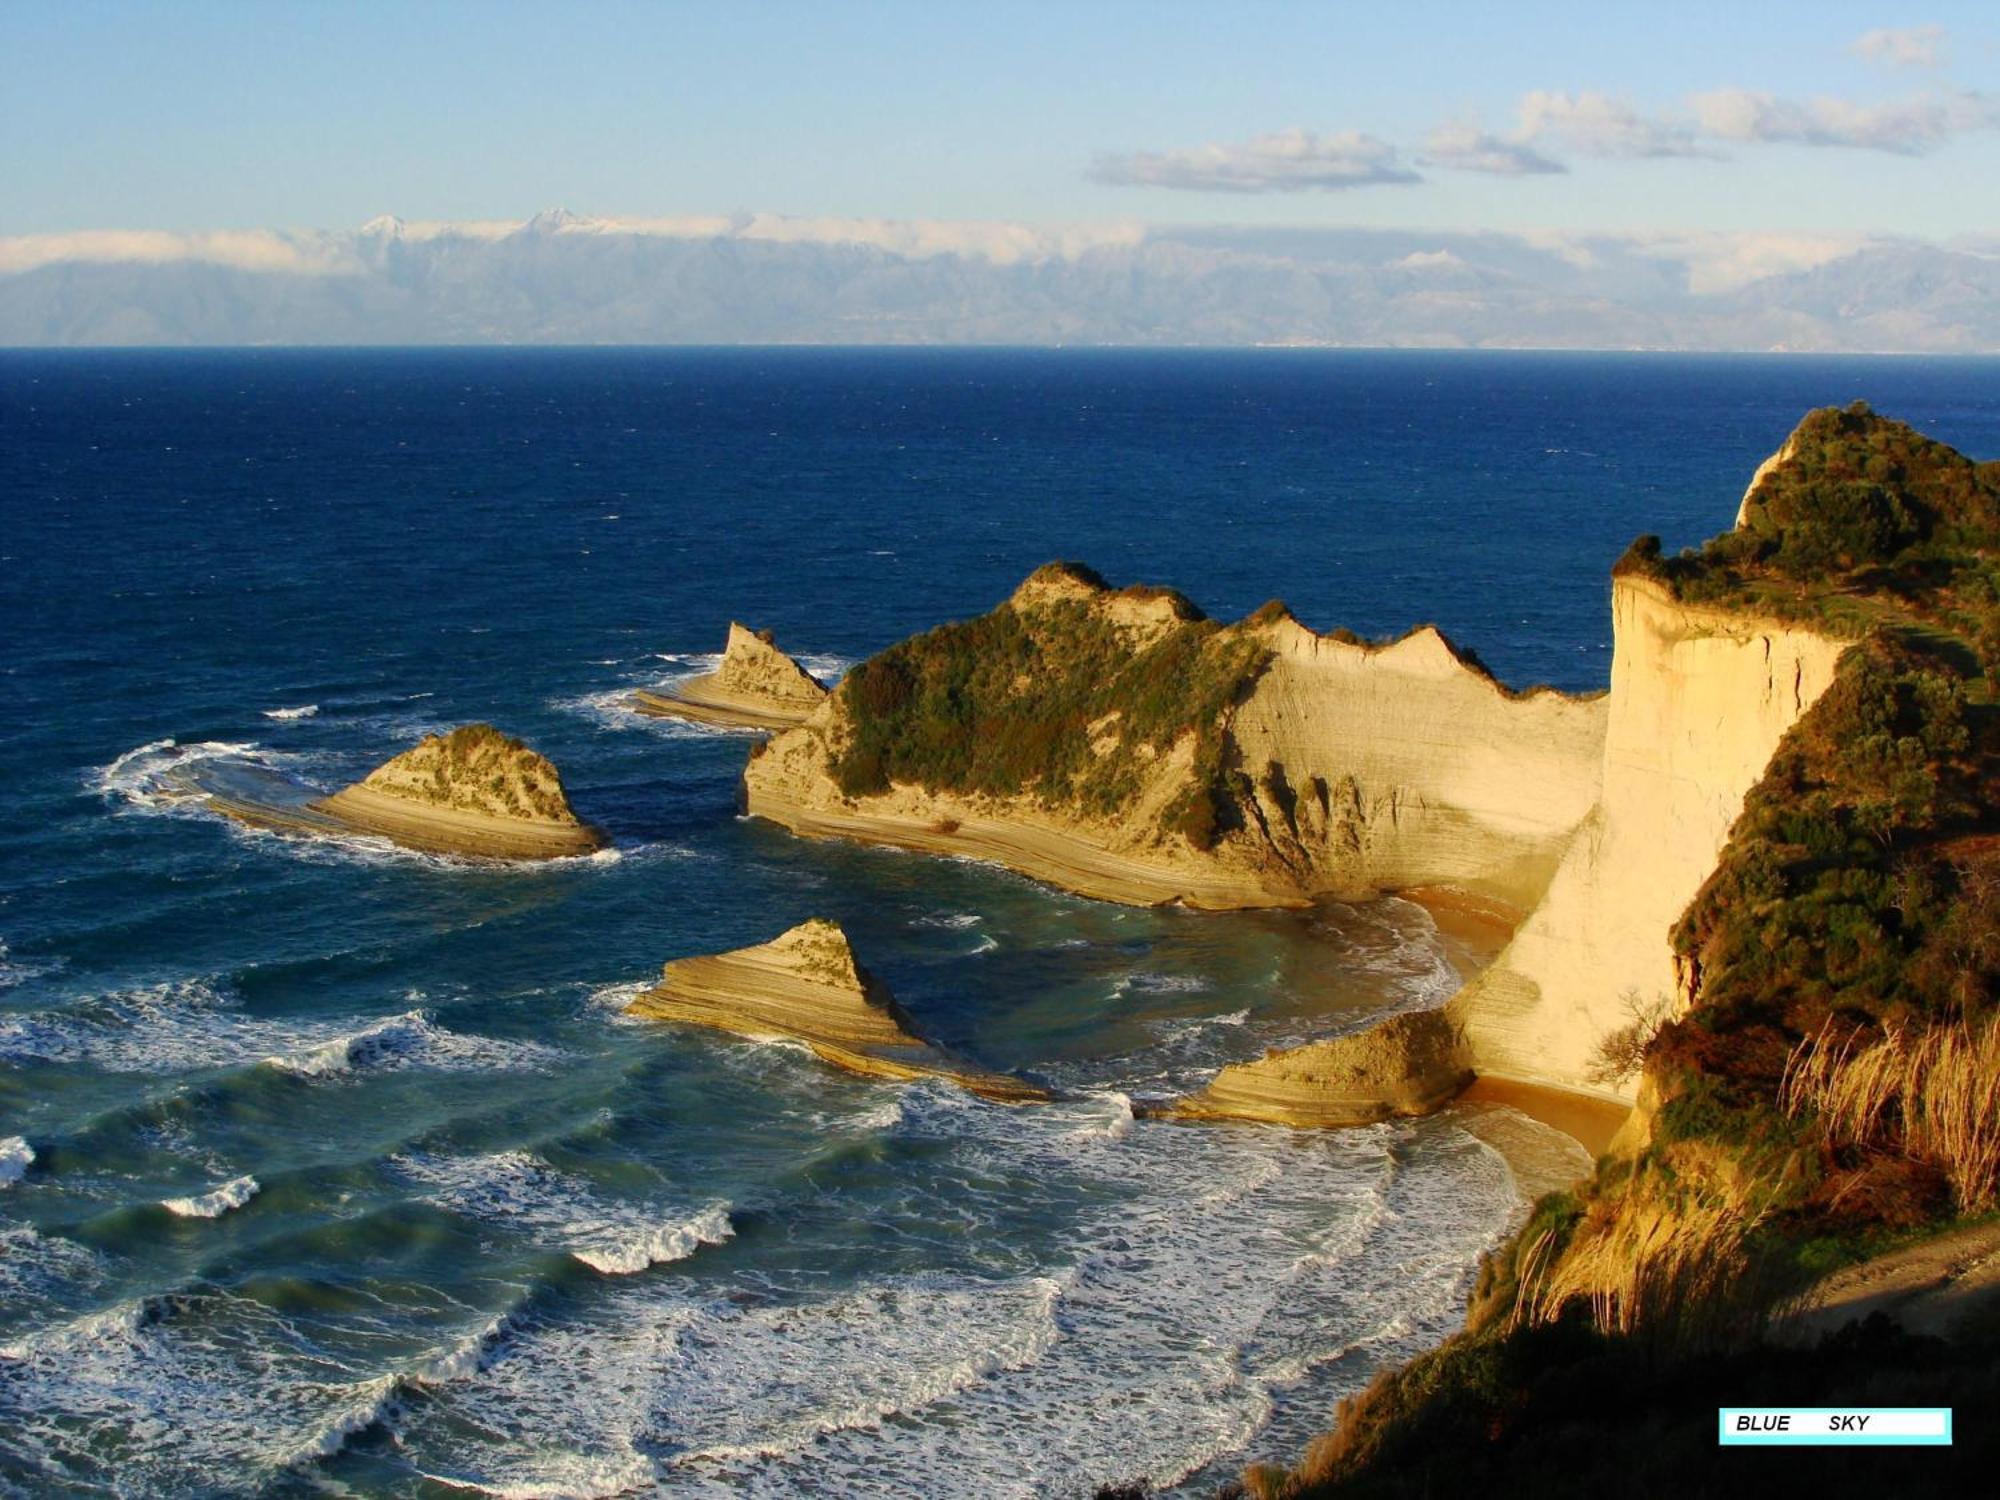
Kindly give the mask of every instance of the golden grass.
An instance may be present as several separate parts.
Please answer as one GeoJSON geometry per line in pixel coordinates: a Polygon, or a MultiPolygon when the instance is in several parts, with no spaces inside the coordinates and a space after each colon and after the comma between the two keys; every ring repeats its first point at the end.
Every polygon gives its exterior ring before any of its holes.
{"type": "Polygon", "coordinates": [[[1938,1168],[1949,1181],[1963,1214],[1993,1208],[2000,1182],[2000,1015],[1976,1023],[1959,1020],[1893,1030],[1864,1046],[1827,1028],[1802,1042],[1789,1060],[1779,1099],[1789,1114],[1815,1116],[1829,1144],[1899,1151],[1938,1168]]]}
{"type": "Polygon", "coordinates": [[[1674,1171],[1649,1163],[1637,1168],[1621,1189],[1598,1200],[1564,1244],[1546,1230],[1524,1251],[1513,1318],[1514,1325],[1552,1323],[1577,1299],[1586,1302],[1594,1325],[1604,1333],[1639,1336],[1690,1347],[1719,1347],[1755,1334],[1780,1291],[1751,1240],[1768,1213],[1769,1187],[1712,1152],[1691,1158],[1684,1149],[1674,1171]]]}

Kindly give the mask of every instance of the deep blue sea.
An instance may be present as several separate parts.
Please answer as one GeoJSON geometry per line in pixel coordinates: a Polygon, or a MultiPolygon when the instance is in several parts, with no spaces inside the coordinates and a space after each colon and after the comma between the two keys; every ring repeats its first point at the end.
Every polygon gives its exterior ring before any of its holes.
{"type": "Polygon", "coordinates": [[[1862,397],[1979,456],[2000,455],[2000,362],[1492,354],[711,351],[263,352],[0,355],[0,1492],[110,1494],[1072,1496],[1139,1477],[1193,1495],[1252,1459],[1292,1456],[1342,1395],[1454,1326],[1477,1254],[1518,1221],[1527,1189],[1582,1162],[1577,1147],[1493,1106],[1333,1135],[1134,1122],[1129,1099],[1194,1085],[1223,1062],[1444,998],[1474,956],[1405,901],[1282,915],[1129,910],[1073,898],[976,864],[799,841],[736,813],[746,737],[636,719],[622,695],[702,669],[733,618],[766,628],[828,678],[908,632],[987,609],[1041,561],[1081,558],[1115,580],[1172,583],[1222,617],[1281,595],[1307,623],[1384,635],[1433,620],[1511,682],[1600,689],[1608,677],[1607,568],[1639,531],[1683,546],[1728,525],[1747,476],[1808,407],[1862,397]],[[162,773],[195,757],[239,757],[330,788],[439,728],[484,718],[546,751],[614,851],[534,869],[482,866],[246,832],[164,792],[162,773]],[[799,1050],[625,1020],[619,1006],[668,959],[760,941],[815,913],[837,918],[927,1031],[979,1060],[1051,1081],[1064,1102],[1031,1110],[831,1073],[799,1050]]]}

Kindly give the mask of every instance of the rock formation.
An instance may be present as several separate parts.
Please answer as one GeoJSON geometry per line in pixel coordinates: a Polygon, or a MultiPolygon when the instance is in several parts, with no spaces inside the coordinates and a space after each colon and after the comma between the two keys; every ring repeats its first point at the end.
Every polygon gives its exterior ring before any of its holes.
{"type": "Polygon", "coordinates": [[[856,962],[843,929],[828,920],[812,919],[766,943],[716,955],[680,959],[665,964],[660,983],[630,1004],[630,1013],[653,1019],[691,1023],[758,1038],[783,1037],[801,1041],[826,1062],[856,1073],[894,1079],[943,1078],[984,1096],[1009,1102],[1045,1100],[1046,1092],[1020,1079],[980,1069],[923,1040],[884,985],[856,962]]]}
{"type": "MultiPolygon", "coordinates": [[[[1377,1117],[1445,1097],[1468,1074],[1629,1104],[1637,1074],[1605,1066],[1608,1038],[1686,1007],[1694,975],[1678,971],[1668,932],[1716,866],[1731,829],[1785,734],[1830,687],[1855,632],[1763,609],[1754,590],[1711,603],[1683,598],[1658,567],[1621,568],[1611,587],[1615,650],[1609,695],[1511,694],[1428,627],[1384,646],[1310,632],[1279,605],[1222,628],[1165,590],[1111,590],[1086,570],[1059,564],[1039,571],[991,616],[928,633],[862,665],[816,715],[754,755],[744,777],[748,810],[799,831],[988,857],[1088,895],[1212,907],[1278,905],[1442,885],[1496,900],[1527,914],[1494,964],[1465,987],[1435,1026],[1389,1021],[1379,1036],[1350,1038],[1233,1067],[1182,1113],[1296,1120],[1377,1117]],[[1033,747],[1010,788],[987,743],[1033,747]],[[965,656],[1008,663],[1012,680],[966,669],[965,656]],[[1078,687],[1066,651],[1109,688],[1078,687]],[[1083,749],[1065,740],[1064,723],[1085,722],[1083,749]],[[956,710],[977,726],[973,744],[949,718],[956,710]]],[[[1818,525],[1809,507],[1835,417],[1819,413],[1757,471],[1740,511],[1734,556],[1763,556],[1785,543],[1784,524],[1818,525]],[[1783,491],[1796,523],[1767,518],[1767,496],[1783,491]]]]}
{"type": "Polygon", "coordinates": [[[828,690],[789,656],[777,649],[769,632],[758,632],[734,622],[730,623],[724,656],[716,671],[689,679],[664,692],[640,691],[632,694],[632,705],[638,712],[657,717],[675,717],[697,722],[772,731],[782,730],[806,721],[826,697],[828,690]]]}
{"type": "Polygon", "coordinates": [[[1597,800],[1606,706],[1601,697],[1510,693],[1428,626],[1384,646],[1312,632],[1275,604],[1233,626],[1216,626],[1170,590],[1112,590],[1081,568],[1058,564],[1038,571],[989,617],[918,638],[865,665],[809,720],[754,755],[744,777],[748,810],[806,835],[843,837],[988,858],[1086,895],[1141,904],[1177,901],[1204,908],[1300,905],[1422,886],[1451,885],[1524,911],[1547,885],[1573,830],[1597,800]],[[972,723],[909,723],[924,707],[879,708],[902,677],[925,673],[973,679],[972,723]],[[921,781],[887,767],[878,787],[854,790],[854,766],[879,730],[913,747],[943,740],[937,773],[921,781]],[[977,759],[1019,744],[1028,756],[1067,765],[1066,782],[983,786],[977,759]],[[982,663],[1003,652],[1016,657],[1011,681],[981,681],[982,663]]]}
{"type": "Polygon", "coordinates": [[[1464,1039],[1453,1021],[1441,1011],[1397,1015],[1360,1033],[1267,1053],[1263,1059],[1222,1069],[1203,1092],[1176,1101],[1158,1113],[1183,1120],[1238,1119],[1301,1127],[1368,1125],[1390,1117],[1427,1114],[1453,1098],[1472,1080],[1464,1039]]]}
{"type": "Polygon", "coordinates": [[[309,791],[267,772],[233,769],[224,761],[199,766],[189,784],[216,811],[250,825],[279,832],[312,835],[365,833],[423,852],[502,859],[545,859],[591,853],[608,843],[602,832],[575,817],[554,765],[524,744],[483,723],[432,736],[374,770],[365,779],[329,796],[311,799],[309,791]]]}

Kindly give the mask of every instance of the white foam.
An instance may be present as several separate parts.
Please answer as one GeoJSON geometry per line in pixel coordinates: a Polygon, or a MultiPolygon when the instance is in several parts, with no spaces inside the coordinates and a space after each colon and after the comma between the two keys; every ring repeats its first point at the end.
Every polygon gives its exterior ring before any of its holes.
{"type": "Polygon", "coordinates": [[[121,754],[111,762],[89,774],[86,785],[99,796],[130,809],[151,812],[167,811],[205,800],[202,795],[168,781],[169,774],[205,760],[220,758],[264,759],[255,743],[207,741],[184,745],[170,738],[147,743],[121,754]]]}
{"type": "Polygon", "coordinates": [[[531,1152],[513,1151],[481,1156],[455,1157],[418,1153],[395,1158],[392,1164],[437,1206],[485,1221],[501,1220],[514,1224],[532,1236],[557,1245],[583,1263],[606,1275],[627,1275],[688,1258],[703,1247],[722,1244],[735,1233],[726,1203],[712,1203],[687,1213],[663,1213],[651,1205],[608,1200],[593,1191],[585,1180],[561,1171],[531,1152]]]}
{"type": "Polygon", "coordinates": [[[0,1382],[0,1422],[10,1454],[54,1487],[100,1474],[106,1457],[114,1454],[119,1493],[186,1494],[228,1487],[256,1490],[289,1468],[337,1450],[349,1435],[379,1420],[398,1383],[394,1373],[357,1371],[328,1355],[286,1317],[256,1300],[219,1291],[139,1298],[42,1328],[0,1346],[8,1377],[0,1382]]]}
{"type": "Polygon", "coordinates": [[[10,1186],[21,1179],[36,1158],[36,1154],[24,1137],[16,1135],[0,1139],[0,1187],[10,1186]]]}
{"type": "Polygon", "coordinates": [[[319,713],[319,704],[305,704],[300,706],[275,708],[263,711],[263,716],[269,719],[283,721],[297,720],[314,717],[319,713]]]}
{"type": "MultiPolygon", "coordinates": [[[[1292,1457],[1332,1405],[1381,1365],[1443,1335],[1459,1317],[1471,1263],[1512,1213],[1515,1195],[1495,1154],[1438,1120],[1322,1136],[1260,1131],[1201,1131],[1132,1119],[1129,1098],[1113,1092],[1020,1112],[923,1084],[897,1092],[894,1111],[863,1111],[938,1166],[925,1205],[1003,1259],[1043,1184],[1061,1185],[1067,1252],[1006,1274],[879,1274],[858,1287],[827,1287],[818,1275],[755,1277],[728,1298],[677,1276],[607,1283],[608,1296],[522,1320],[452,1366],[454,1379],[388,1418],[402,1452],[424,1475],[501,1495],[604,1494],[660,1486],[675,1493],[901,1495],[935,1494],[939,1475],[1001,1500],[1071,1494],[1144,1477],[1163,1490],[1214,1464],[1233,1471],[1248,1456],[1292,1457]]],[[[543,1163],[528,1170],[536,1192],[549,1191],[543,1163]]],[[[488,1175],[508,1180],[521,1164],[487,1165],[488,1175]]]]}
{"type": "Polygon", "coordinates": [[[915,919],[912,925],[919,927],[930,927],[957,930],[969,929],[978,925],[983,921],[983,915],[978,913],[951,913],[925,916],[915,919]]]}
{"type": "Polygon", "coordinates": [[[204,1194],[161,1200],[161,1206],[177,1216],[213,1219],[247,1203],[260,1191],[260,1185],[253,1176],[245,1175],[230,1180],[204,1194]]]}
{"type": "Polygon", "coordinates": [[[721,1244],[735,1234],[725,1205],[711,1205],[683,1223],[638,1226],[612,1223],[583,1226],[581,1236],[570,1244],[570,1254],[605,1275],[626,1275],[642,1271],[651,1266],[686,1259],[702,1247],[721,1244]]]}
{"type": "Polygon", "coordinates": [[[982,934],[977,944],[968,952],[967,956],[978,956],[998,949],[1000,945],[996,939],[989,934],[982,934]]]}
{"type": "Polygon", "coordinates": [[[23,962],[14,959],[5,941],[0,939],[0,989],[11,988],[30,980],[53,972],[61,966],[59,961],[44,963],[23,962]]]}
{"type": "Polygon", "coordinates": [[[567,1055],[545,1044],[503,1040],[453,1032],[438,1025],[424,1009],[414,1009],[335,1036],[310,1047],[264,1057],[266,1066],[305,1078],[325,1079],[365,1070],[417,1067],[446,1071],[517,1070],[546,1067],[567,1055]]]}

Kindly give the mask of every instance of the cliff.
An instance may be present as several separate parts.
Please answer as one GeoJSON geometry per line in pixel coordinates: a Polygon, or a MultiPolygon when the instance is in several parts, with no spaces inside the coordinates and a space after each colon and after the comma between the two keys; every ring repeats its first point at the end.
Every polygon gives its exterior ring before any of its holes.
{"type": "Polygon", "coordinates": [[[629,1012],[645,1018],[699,1025],[757,1038],[782,1037],[800,1041],[826,1062],[851,1072],[898,1080],[938,1078],[1006,1103],[1046,1099],[1046,1092],[1022,1080],[978,1068],[925,1041],[883,984],[858,964],[843,930],[832,922],[813,918],[766,943],[716,955],[686,958],[665,964],[660,983],[630,1004],[629,1012]]]}
{"type": "Polygon", "coordinates": [[[724,656],[716,671],[685,680],[666,692],[639,691],[632,694],[632,705],[638,712],[657,717],[675,717],[697,722],[770,731],[786,729],[807,719],[827,696],[827,689],[793,658],[777,649],[769,632],[757,632],[733,621],[729,627],[724,656]]]}
{"type": "Polygon", "coordinates": [[[489,725],[474,724],[429,737],[376,769],[362,780],[309,806],[349,830],[378,834],[404,846],[426,852],[518,859],[550,858],[592,852],[608,842],[600,831],[580,821],[570,806],[557,770],[547,759],[489,725]]]}
{"type": "MultiPolygon", "coordinates": [[[[1258,1496],[1599,1492],[1630,1480],[1614,1456],[1638,1443],[1661,1458],[1660,1481],[1684,1493],[1730,1487],[1698,1396],[1717,1387],[1766,1390],[1775,1405],[1989,1405],[1995,1394],[1993,1213],[2000,1208],[2000,760],[2000,464],[1979,464],[1859,405],[1810,413],[1750,487],[1734,529],[1671,559],[1642,537],[1614,570],[1619,629],[1602,805],[1507,952],[1444,1011],[1465,1032],[1468,1063],[1637,1093],[1638,1105],[1589,1178],[1539,1201],[1526,1226],[1483,1263],[1463,1332],[1352,1398],[1295,1469],[1245,1475],[1258,1496]],[[1585,1040],[1614,1021],[1606,996],[1622,981],[1640,1002],[1579,1070],[1585,1040]],[[1667,1004],[1654,1010],[1640,988],[1651,979],[1667,1004]]],[[[1813,1480],[1890,1491],[1908,1476],[1845,1450],[1813,1480]]],[[[1940,1488],[1979,1493],[1991,1470],[1991,1443],[1935,1477],[1940,1488]]]]}
{"type": "Polygon", "coordinates": [[[1036,572],[990,615],[930,632],[864,663],[811,719],[754,754],[744,778],[748,810],[806,835],[846,837],[988,858],[1087,895],[1142,904],[1177,901],[1205,908],[1299,905],[1427,885],[1452,885],[1525,910],[1548,882],[1573,829],[1595,802],[1606,705],[1545,690],[1511,694],[1428,626],[1383,646],[1308,630],[1277,604],[1223,627],[1167,589],[1111,589],[1085,568],[1054,564],[1036,572]]]}
{"type": "Polygon", "coordinates": [[[1599,1053],[1605,1038],[1643,1017],[1676,1014],[1687,1001],[1668,935],[1674,923],[1714,868],[1748,791],[1761,778],[1783,735],[1824,694],[1852,641],[1727,609],[1682,604],[1656,581],[1623,576],[1612,583],[1614,657],[1599,801],[1572,841],[1544,896],[1493,965],[1472,981],[1450,1006],[1467,1039],[1470,1063],[1481,1074],[1630,1099],[1637,1076],[1605,1077],[1599,1053]]]}

